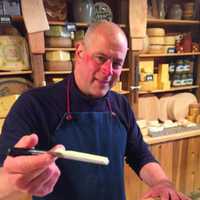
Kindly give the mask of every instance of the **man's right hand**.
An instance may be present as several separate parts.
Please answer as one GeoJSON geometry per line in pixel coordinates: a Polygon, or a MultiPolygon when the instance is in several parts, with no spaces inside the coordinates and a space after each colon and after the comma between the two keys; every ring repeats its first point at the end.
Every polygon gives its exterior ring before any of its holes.
{"type": "MultiPolygon", "coordinates": [[[[44,196],[52,192],[55,185],[60,175],[60,171],[55,163],[55,157],[47,153],[39,155],[27,156],[22,156],[14,157],[8,156],[4,162],[3,167],[3,171],[4,175],[8,178],[8,180],[16,190],[28,193],[34,196],[44,196]]],[[[38,138],[36,134],[31,135],[22,137],[14,147],[32,148],[36,146],[38,142],[38,138]]],[[[53,148],[65,148],[61,145],[57,145],[53,148]]]]}

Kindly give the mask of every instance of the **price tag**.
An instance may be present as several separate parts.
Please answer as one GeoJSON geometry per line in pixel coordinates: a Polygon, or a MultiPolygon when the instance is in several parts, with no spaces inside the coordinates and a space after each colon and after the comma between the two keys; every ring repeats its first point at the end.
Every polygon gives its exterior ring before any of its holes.
{"type": "Polygon", "coordinates": [[[68,32],[75,32],[76,30],[76,24],[75,23],[71,23],[67,22],[66,21],[65,26],[68,32]]]}
{"type": "Polygon", "coordinates": [[[75,35],[74,37],[74,33],[76,30],[76,25],[77,24],[73,23],[66,22],[65,25],[66,31],[69,32],[70,32],[72,40],[73,38],[74,40],[75,35]]]}
{"type": "Polygon", "coordinates": [[[11,24],[12,20],[11,21],[11,17],[6,15],[6,16],[1,15],[0,18],[0,24],[11,24]]]}

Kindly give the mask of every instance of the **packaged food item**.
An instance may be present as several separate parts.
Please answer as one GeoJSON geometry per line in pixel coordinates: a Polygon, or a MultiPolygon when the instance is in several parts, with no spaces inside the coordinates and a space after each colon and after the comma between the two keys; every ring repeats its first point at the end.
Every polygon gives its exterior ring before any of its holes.
{"type": "Polygon", "coordinates": [[[65,0],[43,0],[45,9],[46,10],[47,18],[52,21],[54,20],[57,21],[66,21],[67,19],[67,1],[65,0]]]}
{"type": "Polygon", "coordinates": [[[3,0],[2,3],[3,8],[3,12],[2,15],[18,16],[22,15],[21,14],[20,5],[20,0],[3,0]]]}
{"type": "Polygon", "coordinates": [[[12,71],[29,70],[30,68],[28,54],[27,42],[26,41],[23,37],[19,36],[0,36],[0,70],[3,71],[12,71]]]}

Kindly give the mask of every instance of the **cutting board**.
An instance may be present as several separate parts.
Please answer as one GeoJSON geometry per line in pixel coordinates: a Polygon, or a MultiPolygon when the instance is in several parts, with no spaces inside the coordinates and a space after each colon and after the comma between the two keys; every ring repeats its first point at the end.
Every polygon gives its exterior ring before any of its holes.
{"type": "Polygon", "coordinates": [[[165,94],[167,95],[163,95],[159,100],[159,105],[160,103],[159,109],[160,107],[159,112],[159,120],[163,122],[169,119],[168,117],[167,108],[168,108],[168,104],[172,98],[172,94],[165,94]]]}
{"type": "Polygon", "coordinates": [[[184,119],[188,115],[189,107],[190,104],[196,103],[198,102],[196,96],[191,93],[181,93],[174,95],[170,105],[168,108],[171,111],[168,113],[171,113],[171,119],[174,120],[178,121],[184,119]]]}
{"type": "Polygon", "coordinates": [[[159,109],[160,105],[159,104],[159,100],[157,96],[153,95],[146,95],[144,96],[139,98],[138,103],[139,103],[138,107],[139,107],[138,117],[139,119],[152,120],[158,120],[159,114],[159,109]]]}
{"type": "Polygon", "coordinates": [[[33,87],[33,84],[29,81],[25,79],[21,78],[3,78],[1,79],[0,80],[0,96],[4,96],[16,94],[20,94],[33,87]]]}
{"type": "Polygon", "coordinates": [[[169,120],[173,120],[178,121],[185,118],[188,114],[189,106],[189,104],[196,103],[197,103],[197,98],[191,93],[181,93],[174,95],[168,99],[167,108],[167,116],[169,120]]]}
{"type": "Polygon", "coordinates": [[[49,26],[43,3],[43,1],[41,0],[21,0],[21,6],[24,20],[27,31],[29,33],[41,32],[42,31],[49,30],[49,26]]]}

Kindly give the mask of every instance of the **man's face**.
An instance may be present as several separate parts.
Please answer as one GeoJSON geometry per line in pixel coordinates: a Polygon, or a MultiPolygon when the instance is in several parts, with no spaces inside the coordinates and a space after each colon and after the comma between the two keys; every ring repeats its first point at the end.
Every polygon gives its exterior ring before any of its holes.
{"type": "Polygon", "coordinates": [[[79,55],[76,55],[76,59],[75,76],[76,82],[79,88],[84,94],[89,95],[96,98],[100,97],[105,96],[108,91],[119,79],[127,50],[126,42],[123,42],[123,40],[109,39],[102,36],[98,36],[98,38],[91,37],[90,46],[86,47],[83,43],[82,46],[78,47],[77,51],[79,55]],[[81,49],[79,53],[79,49],[81,49]]]}

